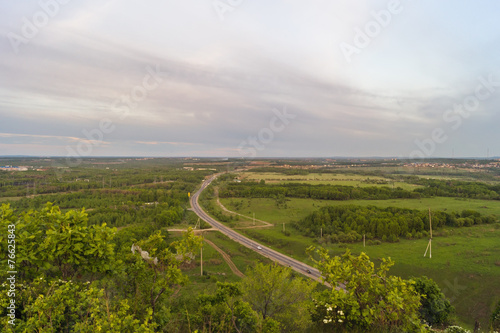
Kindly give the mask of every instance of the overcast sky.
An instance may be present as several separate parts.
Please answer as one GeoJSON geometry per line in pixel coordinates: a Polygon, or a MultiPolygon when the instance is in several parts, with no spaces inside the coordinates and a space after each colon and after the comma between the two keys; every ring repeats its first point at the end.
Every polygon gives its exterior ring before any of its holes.
{"type": "Polygon", "coordinates": [[[480,157],[500,155],[500,19],[500,2],[488,0],[398,1],[304,0],[176,0],[148,1],[112,0],[67,0],[15,1],[0,1],[0,155],[105,156],[209,156],[308,157],[319,156],[480,157]]]}

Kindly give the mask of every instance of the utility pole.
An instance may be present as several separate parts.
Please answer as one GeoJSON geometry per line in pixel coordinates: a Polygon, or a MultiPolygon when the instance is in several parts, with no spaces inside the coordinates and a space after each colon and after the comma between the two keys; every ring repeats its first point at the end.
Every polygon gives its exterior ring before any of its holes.
{"type": "Polygon", "coordinates": [[[200,249],[201,252],[200,257],[201,261],[200,268],[200,276],[203,276],[203,232],[202,234],[202,241],[200,249]]]}
{"type": "Polygon", "coordinates": [[[253,224],[255,227],[255,211],[253,214],[253,224]]]}
{"type": "Polygon", "coordinates": [[[363,234],[363,245],[365,248],[365,234],[363,234]]]}
{"type": "Polygon", "coordinates": [[[322,228],[321,226],[320,233],[320,237],[322,240],[322,228]]]}
{"type": "Polygon", "coordinates": [[[430,236],[428,245],[424,254],[424,258],[426,256],[427,252],[428,249],[429,251],[429,258],[432,258],[432,251],[431,247],[432,239],[432,229],[431,216],[431,212],[429,207],[429,216],[430,232],[430,236]]]}

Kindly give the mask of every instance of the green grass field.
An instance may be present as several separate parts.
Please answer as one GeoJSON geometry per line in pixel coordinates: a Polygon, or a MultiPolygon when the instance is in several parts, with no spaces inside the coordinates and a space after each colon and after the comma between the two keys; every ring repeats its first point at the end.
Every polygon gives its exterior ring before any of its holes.
{"type": "MultiPolygon", "coordinates": [[[[363,247],[362,242],[351,244],[329,244],[325,246],[334,254],[342,254],[347,246],[355,254],[366,252],[374,262],[378,262],[381,258],[391,257],[395,262],[395,266],[391,269],[391,274],[400,276],[404,278],[425,275],[435,280],[456,309],[458,320],[461,324],[471,328],[476,319],[480,320],[482,327],[487,327],[488,317],[493,310],[493,306],[500,298],[500,230],[500,224],[480,226],[457,229],[447,229],[446,236],[438,236],[433,238],[432,248],[433,258],[423,257],[424,252],[428,243],[428,239],[410,240],[402,240],[397,243],[385,243],[363,247]]],[[[313,239],[302,236],[288,226],[291,235],[287,236],[281,231],[283,226],[278,225],[271,229],[255,229],[239,230],[244,234],[266,244],[276,250],[310,264],[311,263],[305,251],[308,246],[316,245],[313,239]]]]}
{"type": "MultiPolygon", "coordinates": [[[[474,325],[474,320],[479,319],[483,328],[487,328],[488,316],[492,313],[494,305],[500,298],[500,224],[493,225],[477,226],[468,228],[448,229],[450,236],[442,237],[434,237],[432,243],[433,258],[423,257],[428,241],[427,239],[411,240],[402,240],[398,243],[384,243],[380,245],[363,247],[362,243],[350,244],[349,248],[355,253],[364,252],[374,260],[390,256],[396,263],[391,273],[406,278],[413,276],[425,275],[435,280],[456,309],[459,319],[470,326],[474,325]]],[[[338,254],[342,253],[344,249],[330,245],[333,253],[338,254]]]]}
{"type": "Polygon", "coordinates": [[[255,213],[256,218],[272,223],[284,223],[293,221],[297,221],[323,206],[332,205],[347,205],[352,204],[365,206],[372,205],[382,207],[390,207],[407,208],[425,210],[429,208],[432,210],[453,211],[460,212],[465,209],[473,209],[485,215],[494,215],[500,218],[500,201],[496,201],[469,199],[439,197],[433,198],[409,199],[373,200],[354,200],[342,201],[289,198],[287,202],[287,208],[278,208],[274,199],[264,198],[253,198],[249,199],[237,198],[221,198],[220,201],[225,207],[238,213],[250,216],[255,213]],[[240,209],[236,209],[234,203],[243,200],[244,203],[240,209]]]}
{"type": "MultiPolygon", "coordinates": [[[[249,267],[254,267],[256,262],[270,263],[268,259],[253,251],[233,241],[226,236],[217,231],[207,231],[203,233],[203,238],[210,240],[231,257],[232,260],[236,267],[244,274],[249,267]]],[[[204,241],[203,246],[203,270],[210,276],[215,276],[218,281],[234,282],[241,279],[233,273],[224,259],[221,254],[204,241]]],[[[195,259],[190,266],[186,267],[185,272],[190,276],[196,277],[201,275],[200,262],[200,253],[197,253],[195,259]]],[[[171,232],[173,237],[181,236],[181,232],[171,232]]]]}
{"type": "Polygon", "coordinates": [[[367,177],[367,176],[352,174],[333,174],[327,173],[323,174],[313,173],[306,175],[285,175],[283,174],[270,172],[256,173],[247,172],[239,174],[241,179],[252,180],[257,181],[264,180],[269,184],[302,183],[314,185],[335,185],[360,187],[377,186],[400,187],[407,190],[411,190],[422,186],[401,182],[394,182],[390,179],[374,176],[367,177]],[[379,184],[378,182],[384,182],[379,184]]]}
{"type": "MultiPolygon", "coordinates": [[[[425,275],[435,280],[456,308],[459,323],[471,327],[476,319],[480,320],[482,327],[486,327],[489,314],[491,314],[494,305],[500,298],[500,223],[492,225],[475,226],[468,228],[449,228],[436,232],[433,241],[433,259],[423,257],[428,241],[427,239],[411,240],[402,240],[397,243],[385,243],[363,247],[362,243],[344,245],[330,244],[325,246],[335,254],[343,253],[347,245],[353,253],[366,252],[376,263],[380,258],[391,257],[396,263],[391,272],[404,278],[425,275]]],[[[405,207],[419,209],[458,211],[465,209],[475,209],[484,214],[493,214],[500,217],[500,202],[483,200],[466,200],[442,197],[411,200],[374,200],[334,201],[291,198],[287,203],[288,208],[277,208],[274,199],[243,199],[244,205],[237,211],[232,203],[242,198],[225,198],[220,200],[227,208],[249,216],[255,211],[255,217],[275,224],[275,228],[240,230],[243,234],[262,242],[276,250],[300,260],[310,263],[305,250],[308,246],[316,244],[313,239],[302,236],[287,223],[298,220],[325,205],[350,204],[405,207]],[[282,232],[283,223],[291,235],[287,236],[282,232]]]]}

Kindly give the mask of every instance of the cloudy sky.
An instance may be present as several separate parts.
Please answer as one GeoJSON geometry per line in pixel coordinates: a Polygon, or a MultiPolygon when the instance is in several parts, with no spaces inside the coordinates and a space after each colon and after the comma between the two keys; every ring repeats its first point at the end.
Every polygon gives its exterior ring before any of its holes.
{"type": "Polygon", "coordinates": [[[450,157],[500,155],[500,39],[499,2],[488,0],[469,1],[353,0],[251,0],[152,0],[143,2],[126,0],[27,0],[0,2],[0,155],[105,156],[290,156],[349,156],[450,157]]]}

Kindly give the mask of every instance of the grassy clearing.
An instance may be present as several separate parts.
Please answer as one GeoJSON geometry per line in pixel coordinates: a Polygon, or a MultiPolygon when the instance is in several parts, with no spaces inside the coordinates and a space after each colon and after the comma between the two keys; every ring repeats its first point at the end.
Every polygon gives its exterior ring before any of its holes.
{"type": "MultiPolygon", "coordinates": [[[[219,252],[206,243],[203,243],[203,267],[204,275],[201,277],[200,257],[200,253],[196,253],[196,259],[190,264],[183,267],[183,272],[189,277],[190,283],[186,286],[182,288],[179,303],[186,302],[194,295],[198,295],[202,293],[213,293],[216,288],[216,282],[237,282],[242,279],[234,274],[219,252]]],[[[248,267],[252,267],[258,262],[271,263],[268,259],[231,240],[223,234],[213,231],[208,231],[203,233],[203,237],[210,240],[225,252],[230,255],[233,262],[244,274],[248,267]]],[[[172,237],[177,237],[182,234],[178,232],[172,232],[172,237]]]]}
{"type": "MultiPolygon", "coordinates": [[[[364,206],[369,205],[373,205],[381,207],[387,207],[391,206],[400,208],[423,209],[431,208],[431,210],[454,211],[459,212],[465,209],[470,209],[475,210],[485,215],[489,215],[491,214],[500,217],[500,201],[461,198],[439,197],[433,197],[435,198],[410,199],[375,200],[359,200],[349,201],[350,203],[364,206]]],[[[332,204],[346,204],[349,202],[335,202],[332,204]]]]}
{"type": "MultiPolygon", "coordinates": [[[[403,240],[398,243],[384,243],[380,245],[363,247],[362,243],[350,244],[349,248],[355,253],[365,252],[374,260],[385,257],[391,257],[396,263],[391,273],[406,278],[413,276],[426,275],[435,280],[456,309],[459,319],[470,326],[474,324],[474,319],[480,319],[481,327],[487,327],[488,317],[491,313],[494,303],[500,299],[500,230],[499,224],[456,229],[448,229],[450,236],[442,237],[434,237],[432,243],[433,255],[432,259],[422,257],[428,242],[428,239],[412,240],[403,240]]],[[[333,253],[339,254],[345,250],[335,246],[329,246],[333,253]]]]}
{"type": "MultiPolygon", "coordinates": [[[[193,305],[197,305],[196,297],[204,293],[211,294],[216,291],[216,281],[225,282],[237,282],[241,279],[232,272],[220,253],[206,243],[203,243],[203,265],[204,275],[201,277],[200,257],[200,253],[196,253],[196,259],[188,265],[183,267],[183,273],[189,277],[189,283],[182,288],[175,300],[177,306],[186,307],[190,311],[193,305]]],[[[212,238],[211,232],[205,232],[203,237],[212,238]]],[[[173,237],[179,236],[182,233],[172,232],[173,237]]]]}
{"type": "MultiPolygon", "coordinates": [[[[395,266],[390,270],[391,274],[400,276],[404,278],[425,275],[435,280],[456,309],[456,313],[460,324],[472,327],[477,318],[483,327],[487,327],[488,319],[493,309],[494,304],[500,299],[500,255],[500,224],[476,226],[470,228],[450,229],[437,234],[446,235],[433,237],[433,258],[423,257],[428,241],[427,239],[411,240],[402,240],[397,243],[385,243],[363,247],[362,242],[353,244],[330,244],[326,246],[333,254],[342,254],[347,247],[355,254],[366,252],[375,263],[379,262],[381,258],[391,257],[395,262],[395,266]]],[[[285,229],[291,232],[288,237],[284,234],[281,226],[277,225],[274,229],[265,229],[241,230],[242,233],[269,246],[274,249],[311,265],[311,263],[305,251],[308,246],[316,244],[311,238],[304,237],[291,228],[285,229]]]]}
{"type": "MultiPolygon", "coordinates": [[[[226,236],[217,231],[207,231],[203,233],[203,237],[211,241],[230,256],[232,261],[241,272],[245,273],[248,267],[253,267],[256,262],[271,263],[268,259],[230,239],[226,236]]],[[[216,276],[219,281],[224,281],[231,282],[238,281],[240,278],[233,274],[231,270],[219,252],[206,243],[203,243],[203,270],[209,274],[216,276]],[[220,274],[225,272],[225,275],[220,274]]],[[[191,276],[199,276],[201,272],[200,267],[200,253],[196,253],[196,258],[190,266],[186,267],[185,272],[191,276]]],[[[173,237],[181,236],[181,232],[171,232],[173,237]]]]}
{"type": "Polygon", "coordinates": [[[257,181],[264,180],[269,184],[303,183],[314,185],[335,185],[361,187],[377,186],[400,187],[407,190],[411,190],[422,186],[401,182],[394,182],[390,179],[374,176],[368,176],[352,174],[329,174],[313,173],[306,175],[286,175],[278,173],[267,172],[259,173],[248,173],[240,173],[240,179],[252,180],[257,181]]]}
{"type": "Polygon", "coordinates": [[[325,200],[299,199],[292,199],[286,203],[289,208],[283,209],[285,208],[278,209],[274,199],[264,198],[243,199],[241,198],[221,198],[220,201],[228,209],[247,216],[251,216],[254,212],[256,219],[260,219],[272,223],[284,223],[297,220],[307,215],[320,207],[318,205],[323,206],[322,202],[329,202],[325,200]],[[234,202],[243,200],[244,203],[240,209],[235,209],[234,202]]]}
{"type": "MultiPolygon", "coordinates": [[[[376,263],[382,258],[392,257],[395,264],[390,273],[406,278],[425,275],[435,280],[456,309],[459,324],[472,328],[475,320],[479,320],[483,328],[488,327],[488,321],[494,305],[500,298],[500,224],[492,225],[485,225],[459,229],[451,228],[436,231],[433,241],[433,259],[423,257],[428,241],[427,239],[411,240],[402,240],[397,243],[386,243],[363,247],[362,243],[342,245],[330,244],[326,246],[334,254],[342,254],[348,246],[353,253],[366,252],[376,263]]],[[[231,210],[251,217],[254,212],[256,218],[275,224],[275,228],[242,230],[240,232],[271,247],[271,248],[305,262],[311,263],[305,251],[308,246],[316,244],[313,239],[302,236],[290,226],[286,227],[287,234],[282,232],[283,223],[297,221],[323,206],[352,204],[365,206],[369,205],[417,209],[425,209],[460,212],[464,209],[473,209],[485,215],[494,215],[500,218],[500,201],[493,201],[456,198],[437,197],[418,199],[366,200],[336,201],[290,198],[287,202],[287,208],[278,208],[274,199],[264,198],[222,198],[221,203],[231,210]],[[236,209],[235,202],[242,202],[240,208],[236,209]]],[[[366,176],[341,174],[337,175],[323,174],[297,175],[290,176],[273,173],[249,173],[254,180],[264,179],[268,182],[284,183],[289,182],[307,182],[313,184],[323,184],[327,183],[340,185],[371,186],[376,185],[364,182],[366,176]]],[[[422,177],[445,179],[456,178],[443,175],[422,176],[422,177]]],[[[374,181],[385,179],[380,177],[370,177],[374,181]]]]}
{"type": "Polygon", "coordinates": [[[256,218],[272,223],[284,223],[293,221],[297,221],[323,206],[332,205],[347,205],[351,204],[365,206],[372,205],[380,207],[391,207],[418,209],[424,210],[430,208],[431,210],[454,211],[460,212],[464,209],[470,209],[475,210],[485,215],[494,215],[500,218],[500,201],[495,201],[457,198],[436,197],[434,198],[411,199],[371,200],[353,200],[345,201],[323,200],[292,198],[288,199],[287,204],[287,208],[278,208],[274,199],[266,198],[254,198],[250,199],[234,198],[221,198],[221,203],[229,209],[241,214],[251,216],[255,212],[256,218]],[[234,202],[243,200],[244,204],[240,209],[236,209],[234,202]]]}
{"type": "MultiPolygon", "coordinates": [[[[460,324],[471,327],[477,318],[483,327],[487,327],[488,316],[492,312],[494,304],[500,297],[500,223],[492,225],[484,225],[467,228],[447,228],[436,232],[433,241],[433,259],[423,257],[428,241],[427,239],[411,240],[402,240],[397,243],[384,243],[377,245],[363,247],[362,243],[344,245],[332,244],[326,246],[335,254],[344,253],[346,245],[354,253],[366,252],[376,263],[380,258],[391,257],[396,263],[390,273],[406,278],[425,275],[435,280],[455,307],[460,324]]],[[[433,210],[451,210],[474,209],[484,214],[494,214],[500,217],[500,202],[481,200],[466,200],[451,198],[430,198],[419,200],[379,200],[333,201],[305,199],[292,199],[287,202],[288,209],[278,209],[273,199],[243,199],[245,204],[238,212],[246,214],[255,212],[257,218],[276,224],[275,228],[244,230],[239,231],[248,236],[264,243],[274,249],[304,262],[310,262],[304,249],[314,244],[314,240],[303,236],[289,226],[285,229],[291,233],[287,236],[282,231],[282,224],[298,220],[324,205],[343,204],[375,205],[383,207],[392,206],[422,209],[429,207],[433,210]]],[[[228,209],[235,209],[230,200],[241,200],[241,198],[221,199],[228,209]]]]}
{"type": "MultiPolygon", "coordinates": [[[[447,174],[449,175],[423,175],[415,174],[415,176],[426,179],[447,180],[457,180],[464,181],[481,182],[489,184],[497,184],[500,182],[496,179],[490,179],[488,180],[475,178],[475,177],[459,175],[447,174]]],[[[471,173],[476,172],[478,171],[471,171],[471,173]]]]}
{"type": "Polygon", "coordinates": [[[206,234],[206,238],[210,239],[214,243],[231,257],[233,262],[241,272],[245,273],[248,267],[253,267],[256,262],[270,263],[271,261],[252,250],[230,239],[226,236],[218,232],[211,232],[206,234]]]}

